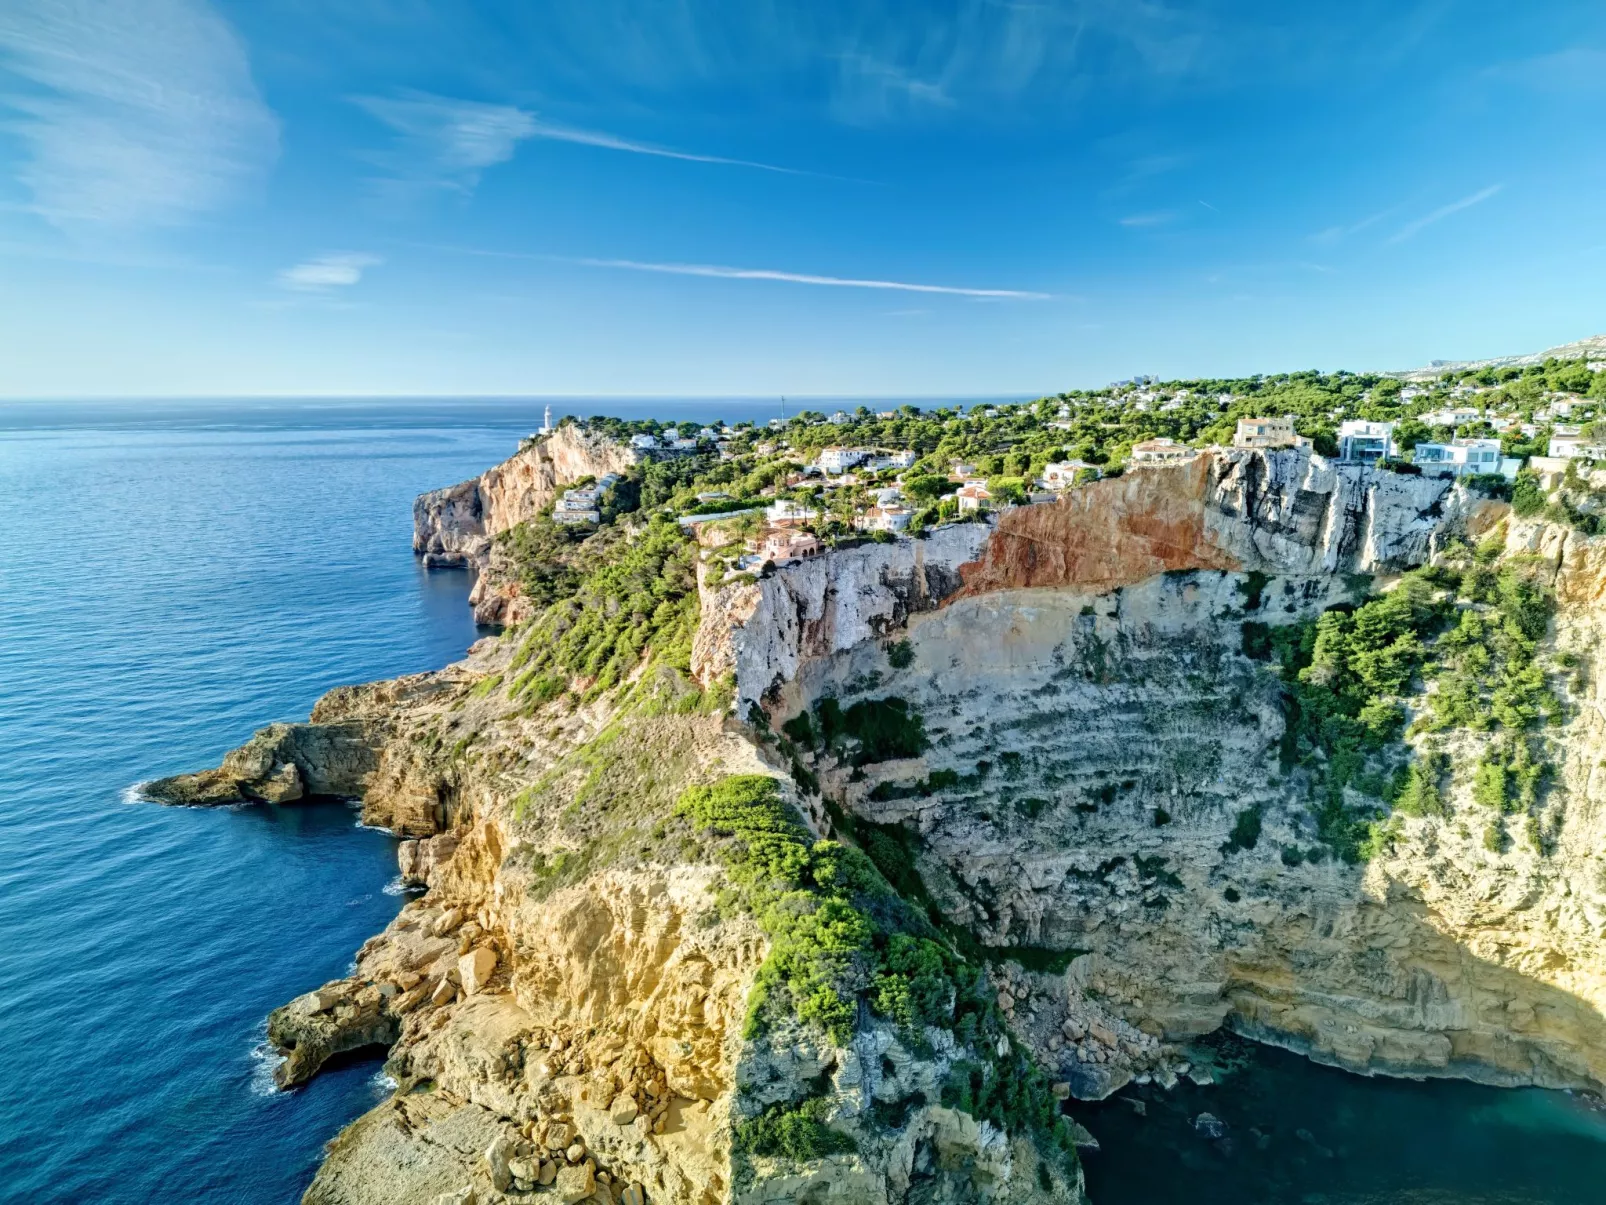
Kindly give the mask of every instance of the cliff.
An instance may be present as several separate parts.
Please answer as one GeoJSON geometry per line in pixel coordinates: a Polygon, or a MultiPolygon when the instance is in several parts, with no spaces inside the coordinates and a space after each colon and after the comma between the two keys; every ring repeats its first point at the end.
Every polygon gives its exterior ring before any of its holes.
{"type": "Polygon", "coordinates": [[[360,951],[352,974],[277,1009],[268,1027],[289,1086],[344,1049],[386,1045],[397,1093],[337,1138],[306,1199],[316,1203],[495,1201],[546,1192],[569,1202],[1077,1201],[1076,1161],[1033,1118],[1039,1083],[1058,1096],[1103,1097],[1135,1076],[1207,1075],[1190,1040],[1223,1025],[1357,1071],[1598,1089],[1606,1082],[1606,830],[1598,653],[1606,617],[1606,542],[1511,516],[1448,482],[1333,465],[1305,454],[1224,451],[1081,488],[1062,501],[786,566],[752,584],[700,588],[691,685],[647,651],[631,681],[608,693],[522,694],[520,638],[487,639],[447,671],[331,692],[306,724],[270,727],[215,769],[152,788],[173,802],[294,798],[291,789],[361,795],[365,820],[404,832],[402,872],[425,892],[360,951]],[[1542,645],[1566,707],[1541,737],[1557,770],[1538,807],[1534,844],[1488,849],[1470,777],[1496,736],[1468,728],[1433,737],[1452,753],[1442,814],[1396,815],[1368,861],[1326,854],[1308,775],[1282,757],[1292,721],[1284,682],[1250,652],[1249,632],[1308,620],[1427,560],[1468,559],[1483,571],[1516,565],[1557,599],[1542,645]],[[729,783],[769,783],[776,802],[754,812],[696,791],[729,783]],[[859,735],[814,740],[803,714],[859,735]]]}
{"type": "Polygon", "coordinates": [[[564,485],[584,478],[624,472],[639,462],[637,452],[573,424],[562,424],[549,436],[529,442],[518,453],[472,480],[422,494],[415,500],[413,550],[427,566],[472,568],[479,574],[471,599],[477,621],[487,624],[510,622],[506,613],[516,594],[505,574],[492,573],[496,537],[550,507],[564,485]]]}

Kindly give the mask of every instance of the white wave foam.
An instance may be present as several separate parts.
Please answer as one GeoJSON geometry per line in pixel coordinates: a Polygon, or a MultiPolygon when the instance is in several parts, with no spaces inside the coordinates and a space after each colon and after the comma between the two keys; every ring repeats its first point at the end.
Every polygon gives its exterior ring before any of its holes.
{"type": "Polygon", "coordinates": [[[144,793],[144,789],[150,780],[142,780],[122,789],[120,793],[120,802],[127,804],[136,804],[150,802],[144,793]]]}
{"type": "Polygon", "coordinates": [[[401,896],[416,888],[408,884],[399,873],[382,888],[383,893],[388,896],[401,896]]]}
{"type": "Polygon", "coordinates": [[[383,1067],[370,1079],[370,1085],[382,1099],[395,1093],[399,1085],[395,1079],[386,1073],[383,1067]]]}
{"type": "Polygon", "coordinates": [[[274,1097],[280,1095],[281,1091],[274,1078],[275,1071],[285,1060],[272,1047],[267,1041],[263,1040],[251,1049],[251,1057],[254,1065],[250,1078],[250,1089],[253,1094],[260,1097],[274,1097]]]}

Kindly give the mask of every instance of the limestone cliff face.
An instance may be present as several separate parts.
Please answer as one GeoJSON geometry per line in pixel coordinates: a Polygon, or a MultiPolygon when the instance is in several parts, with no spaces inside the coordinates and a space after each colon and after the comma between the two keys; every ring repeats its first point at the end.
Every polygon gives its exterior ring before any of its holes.
{"type": "Polygon", "coordinates": [[[961,588],[960,566],[975,559],[986,545],[991,529],[985,524],[961,524],[938,529],[924,539],[865,545],[813,561],[793,562],[753,585],[735,585],[703,592],[701,621],[694,646],[693,671],[704,682],[733,671],[741,713],[760,700],[773,701],[797,676],[807,662],[847,650],[898,630],[910,614],[937,607],[961,588]]]}
{"type": "Polygon", "coordinates": [[[1453,501],[1448,480],[1383,472],[1364,466],[1339,465],[1293,449],[1265,452],[1232,449],[1206,452],[1181,465],[1145,467],[1068,492],[1056,505],[1025,507],[1006,512],[976,565],[964,569],[966,595],[1004,588],[1068,586],[1107,591],[1164,572],[1207,569],[1310,575],[1397,570],[1424,562],[1432,535],[1445,522],[1444,503],[1453,501]]]}
{"type": "Polygon", "coordinates": [[[1292,575],[1322,598],[1342,588],[1342,575],[1383,573],[1424,562],[1436,533],[1453,527],[1479,505],[1444,480],[1335,464],[1301,451],[1215,450],[1178,466],[1143,468],[1069,492],[1057,503],[1015,508],[988,524],[960,524],[937,529],[923,539],[867,546],[780,568],[768,580],[706,593],[694,669],[703,677],[734,670],[742,710],[759,701],[790,714],[803,696],[788,685],[807,677],[810,663],[896,632],[907,617],[951,600],[1019,587],[1072,587],[1086,591],[1113,591],[1163,573],[1207,569],[1292,575]]]}
{"type": "Polygon", "coordinates": [[[420,495],[414,503],[414,551],[431,567],[470,567],[480,572],[471,602],[481,623],[505,623],[505,609],[516,602],[506,576],[485,573],[492,563],[495,537],[548,508],[564,485],[582,478],[624,472],[640,460],[636,451],[567,423],[547,437],[530,442],[516,454],[475,479],[420,495]]]}
{"type": "Polygon", "coordinates": [[[1500,1084],[1606,1085],[1606,808],[1597,655],[1605,620],[1606,544],[1543,525],[1506,522],[1506,554],[1544,557],[1561,603],[1553,641],[1581,664],[1564,727],[1553,735],[1565,770],[1545,806],[1546,850],[1485,851],[1468,783],[1484,737],[1463,736],[1449,819],[1405,820],[1393,850],[1361,868],[1293,856],[1317,844],[1307,800],[1282,780],[1277,753],[1284,726],[1276,680],[1240,653],[1244,619],[1284,624],[1346,599],[1352,573],[1384,574],[1420,563],[1448,536],[1485,533],[1504,512],[1437,481],[1327,465],[1297,453],[1220,453],[1171,469],[1140,470],[1049,505],[1006,512],[941,608],[909,611],[900,631],[874,625],[888,610],[871,594],[864,614],[846,613],[861,592],[831,587],[834,559],[777,573],[775,581],[807,576],[812,597],[835,598],[832,631],[873,631],[854,641],[802,639],[794,590],[772,585],[733,637],[743,696],[763,700],[778,721],[825,695],[851,702],[896,695],[923,716],[932,747],[922,758],[847,771],[819,765],[825,791],[855,815],[917,837],[920,875],[943,911],[990,943],[1088,951],[1064,977],[1022,975],[1011,1018],[1082,1095],[1104,1095],[1134,1073],[1168,1074],[1164,1046],[1225,1024],[1361,1072],[1458,1075],[1500,1084]],[[1262,819],[1259,839],[1247,850],[1228,841],[1238,816],[1251,809],[1262,819]],[[911,660],[895,666],[886,654],[892,639],[907,640],[911,660]],[[1145,1050],[1133,1031],[1160,1040],[1160,1050],[1145,1050]]]}

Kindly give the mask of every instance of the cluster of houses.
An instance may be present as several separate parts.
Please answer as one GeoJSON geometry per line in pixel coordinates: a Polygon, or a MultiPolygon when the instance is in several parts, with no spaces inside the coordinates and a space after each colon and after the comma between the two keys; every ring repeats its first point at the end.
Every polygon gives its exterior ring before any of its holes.
{"type": "Polygon", "coordinates": [[[593,484],[567,489],[554,504],[553,520],[561,525],[600,523],[600,500],[602,493],[619,479],[619,475],[610,473],[596,480],[593,484]]]}

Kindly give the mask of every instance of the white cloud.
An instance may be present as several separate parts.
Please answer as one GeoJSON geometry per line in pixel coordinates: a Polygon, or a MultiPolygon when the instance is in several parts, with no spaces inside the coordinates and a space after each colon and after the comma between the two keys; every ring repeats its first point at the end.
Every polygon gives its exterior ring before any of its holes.
{"type": "Polygon", "coordinates": [[[302,292],[327,292],[357,284],[367,268],[377,266],[384,261],[373,255],[344,253],[319,256],[279,272],[277,279],[281,287],[302,292]]]}
{"type": "Polygon", "coordinates": [[[1175,220],[1176,215],[1171,212],[1156,212],[1130,215],[1119,219],[1119,225],[1131,228],[1141,228],[1152,227],[1167,224],[1175,220]]]}
{"type": "Polygon", "coordinates": [[[0,93],[0,110],[12,114],[2,124],[26,149],[17,177],[32,193],[34,210],[58,226],[172,224],[221,204],[271,163],[277,152],[278,126],[252,82],[245,49],[229,24],[202,0],[14,0],[0,5],[0,62],[19,82],[0,93]]]}
{"type": "Polygon", "coordinates": [[[1484,188],[1478,192],[1441,207],[1409,223],[1386,241],[1391,245],[1398,244],[1414,236],[1423,229],[1449,216],[1478,204],[1490,198],[1500,191],[1503,185],[1497,184],[1484,188]]]}
{"type": "Polygon", "coordinates": [[[580,259],[573,261],[589,266],[722,279],[770,281],[823,286],[938,294],[994,299],[1047,300],[1051,295],[1045,293],[1010,289],[959,287],[872,279],[846,278],[763,269],[751,269],[717,265],[647,262],[617,259],[580,259]]]}

